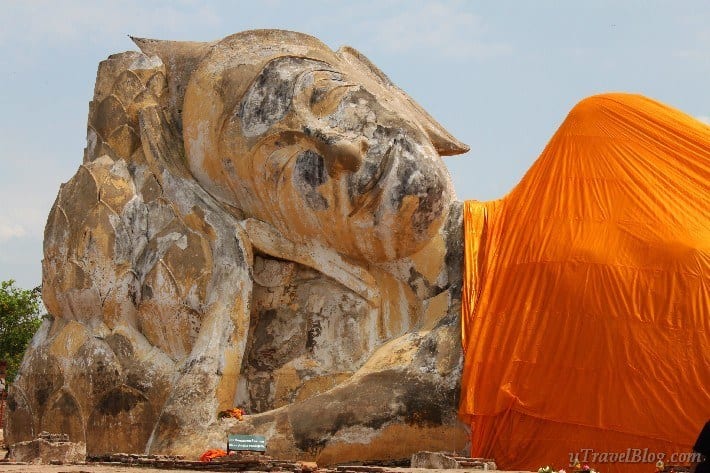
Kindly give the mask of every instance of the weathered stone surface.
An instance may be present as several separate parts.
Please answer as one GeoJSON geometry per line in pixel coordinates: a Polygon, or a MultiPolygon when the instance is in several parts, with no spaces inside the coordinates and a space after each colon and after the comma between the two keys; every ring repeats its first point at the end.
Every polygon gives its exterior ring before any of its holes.
{"type": "Polygon", "coordinates": [[[146,397],[137,389],[122,385],[106,393],[99,401],[89,416],[86,429],[87,443],[87,452],[92,455],[101,454],[114,451],[118,449],[127,451],[138,452],[144,450],[151,434],[157,417],[146,397]]]}
{"type": "Polygon", "coordinates": [[[420,451],[411,456],[411,468],[426,469],[462,469],[473,470],[496,471],[497,465],[493,459],[475,458],[456,456],[456,454],[439,452],[420,451]]]}
{"type": "Polygon", "coordinates": [[[284,471],[290,471],[294,473],[310,473],[319,469],[316,463],[278,460],[266,455],[253,452],[231,452],[229,456],[215,458],[208,462],[185,460],[182,456],[159,455],[150,454],[148,455],[117,453],[89,457],[90,465],[129,466],[152,469],[167,470],[223,471],[263,471],[267,472],[284,471]]]}
{"type": "Polygon", "coordinates": [[[89,114],[85,158],[74,177],[61,188],[44,230],[43,297],[51,316],[34,338],[8,400],[7,437],[14,443],[33,439],[39,429],[67,433],[72,440],[85,441],[90,455],[114,452],[181,454],[192,459],[208,448],[223,447],[228,432],[267,435],[269,455],[333,463],[355,460],[402,459],[419,450],[463,450],[468,436],[456,416],[461,365],[460,308],[462,249],[461,209],[440,156],[467,150],[356,50],[346,47],[334,52],[312,37],[282,30],[242,32],[211,44],[135,40],[143,52],[115,54],[100,64],[89,114]],[[242,421],[216,418],[219,410],[243,405],[250,414],[242,421]]]}
{"type": "Polygon", "coordinates": [[[10,444],[9,449],[9,460],[17,462],[25,462],[49,464],[50,463],[72,463],[85,461],[86,457],[86,445],[82,442],[71,442],[67,435],[63,435],[51,434],[43,431],[37,439],[10,444]]]}
{"type": "Polygon", "coordinates": [[[411,464],[411,468],[434,469],[459,469],[459,464],[455,459],[450,456],[440,452],[435,452],[421,451],[423,452],[418,452],[412,455],[411,464]]]}

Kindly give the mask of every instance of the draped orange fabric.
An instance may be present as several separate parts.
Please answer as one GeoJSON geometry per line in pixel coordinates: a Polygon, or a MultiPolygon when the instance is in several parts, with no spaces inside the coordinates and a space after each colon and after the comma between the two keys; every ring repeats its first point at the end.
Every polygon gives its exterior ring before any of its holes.
{"type": "Polygon", "coordinates": [[[668,465],[672,454],[690,452],[696,436],[710,414],[710,127],[674,109],[639,95],[609,94],[585,98],[571,112],[522,181],[505,198],[491,202],[465,202],[465,268],[462,319],[465,356],[460,414],[472,427],[472,454],[494,458],[505,469],[536,469],[547,464],[566,468],[573,452],[604,473],[654,471],[654,454],[663,453],[668,465]]]}

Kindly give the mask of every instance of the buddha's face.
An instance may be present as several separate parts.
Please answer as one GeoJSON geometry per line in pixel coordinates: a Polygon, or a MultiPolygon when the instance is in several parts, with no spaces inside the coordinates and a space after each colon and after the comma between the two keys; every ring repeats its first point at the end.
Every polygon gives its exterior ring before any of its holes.
{"type": "MultiPolygon", "coordinates": [[[[190,168],[201,183],[224,202],[238,207],[249,215],[272,224],[287,237],[295,241],[317,240],[355,259],[371,261],[391,260],[412,254],[422,248],[440,228],[453,195],[447,170],[425,131],[395,106],[378,98],[382,90],[372,91],[354,74],[324,61],[292,56],[281,56],[266,63],[236,99],[222,98],[217,121],[191,120],[195,111],[185,116],[186,144],[190,168]],[[207,131],[203,127],[215,127],[211,139],[217,144],[207,153],[190,153],[207,131]]],[[[226,72],[221,77],[218,94],[224,97],[230,89],[237,90],[243,75],[226,72]]]]}

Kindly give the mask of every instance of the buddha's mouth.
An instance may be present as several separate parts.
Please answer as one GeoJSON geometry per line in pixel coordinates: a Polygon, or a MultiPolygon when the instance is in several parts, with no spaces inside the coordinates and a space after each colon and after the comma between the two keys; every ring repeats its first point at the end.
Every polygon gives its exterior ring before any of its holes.
{"type": "Polygon", "coordinates": [[[370,210],[374,203],[378,201],[384,189],[383,181],[390,175],[394,167],[395,158],[394,153],[395,148],[399,145],[399,138],[395,138],[392,143],[385,153],[379,164],[376,171],[370,180],[368,181],[359,195],[353,199],[352,210],[347,217],[352,217],[366,209],[370,210]]]}

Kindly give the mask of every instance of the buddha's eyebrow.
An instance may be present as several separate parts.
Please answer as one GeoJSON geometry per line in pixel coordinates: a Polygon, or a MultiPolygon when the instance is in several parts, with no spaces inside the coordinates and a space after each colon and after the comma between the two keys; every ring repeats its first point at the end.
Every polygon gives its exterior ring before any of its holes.
{"type": "Polygon", "coordinates": [[[331,87],[320,87],[320,89],[327,89],[327,92],[330,92],[340,88],[357,87],[357,84],[348,81],[342,77],[342,73],[333,70],[327,69],[320,69],[316,70],[308,71],[309,73],[322,72],[326,72],[334,74],[334,76],[325,78],[320,78],[316,81],[312,84],[314,85],[325,82],[336,82],[340,84],[331,87]]]}
{"type": "Polygon", "coordinates": [[[335,74],[342,75],[342,73],[334,69],[330,68],[315,68],[311,69],[307,70],[309,71],[304,71],[304,73],[325,72],[333,73],[335,74]]]}
{"type": "Polygon", "coordinates": [[[303,79],[305,77],[311,76],[316,73],[321,72],[332,74],[333,76],[329,77],[328,80],[343,82],[345,82],[342,72],[331,68],[314,68],[312,69],[308,69],[300,73],[296,79],[295,84],[300,83],[303,79]]]}
{"type": "MultiPolygon", "coordinates": [[[[310,78],[314,78],[313,82],[309,87],[313,87],[318,83],[326,80],[332,82],[340,82],[344,84],[329,88],[324,93],[328,93],[334,90],[338,87],[351,87],[355,85],[346,81],[342,76],[342,73],[334,69],[322,67],[323,68],[308,68],[297,75],[293,82],[292,91],[293,96],[304,91],[308,87],[304,87],[304,81],[310,78]],[[322,72],[331,74],[334,76],[317,80],[313,77],[314,73],[322,72]]],[[[311,103],[314,103],[313,97],[311,97],[311,103]]],[[[314,94],[315,95],[322,95],[322,93],[314,94]]]]}
{"type": "MultiPolygon", "coordinates": [[[[342,89],[346,89],[357,88],[357,84],[348,83],[344,81],[340,81],[344,83],[335,85],[331,87],[327,87],[319,88],[314,91],[313,96],[318,96],[319,98],[330,94],[334,92],[342,89]]],[[[315,100],[317,103],[318,99],[315,100]]]]}
{"type": "Polygon", "coordinates": [[[345,82],[342,78],[335,81],[331,79],[326,80],[331,84],[331,86],[318,87],[314,87],[309,99],[309,104],[311,108],[313,108],[332,94],[344,89],[353,89],[357,88],[357,85],[345,82]],[[332,82],[337,82],[337,85],[332,86],[332,82]]]}

